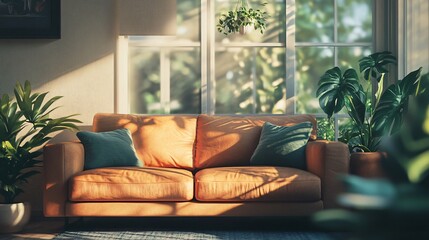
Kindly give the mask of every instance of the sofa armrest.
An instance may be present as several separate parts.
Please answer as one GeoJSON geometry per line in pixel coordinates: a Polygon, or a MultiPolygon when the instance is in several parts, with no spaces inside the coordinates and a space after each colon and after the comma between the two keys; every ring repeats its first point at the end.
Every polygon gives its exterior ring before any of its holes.
{"type": "Polygon", "coordinates": [[[324,208],[332,208],[337,206],[336,200],[337,196],[342,190],[342,185],[337,176],[349,173],[349,163],[350,155],[348,147],[345,143],[319,140],[317,141],[312,141],[308,142],[306,150],[307,165],[308,171],[320,177],[321,179],[322,197],[324,205],[324,208]]]}
{"type": "Polygon", "coordinates": [[[44,210],[44,215],[48,217],[58,217],[65,216],[65,204],[68,198],[68,182],[69,178],[79,172],[83,171],[84,163],[84,150],[83,145],[79,142],[67,142],[55,144],[47,145],[44,148],[44,196],[43,200],[44,210]]]}

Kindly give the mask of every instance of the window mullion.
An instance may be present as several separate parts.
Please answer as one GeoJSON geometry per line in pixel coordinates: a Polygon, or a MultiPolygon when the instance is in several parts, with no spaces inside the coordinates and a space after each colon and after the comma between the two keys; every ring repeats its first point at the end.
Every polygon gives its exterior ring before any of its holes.
{"type": "Polygon", "coordinates": [[[285,12],[286,20],[286,32],[285,30],[286,48],[285,60],[286,66],[286,105],[285,114],[296,114],[296,105],[295,74],[295,39],[295,12],[296,14],[295,5],[295,0],[286,0],[285,12]]]}
{"type": "Polygon", "coordinates": [[[216,97],[215,86],[216,88],[215,75],[215,33],[214,35],[215,27],[215,0],[208,0],[207,7],[208,18],[207,27],[207,41],[208,59],[207,90],[207,101],[208,105],[207,109],[208,109],[207,113],[212,115],[215,114],[216,97]]]}
{"type": "Polygon", "coordinates": [[[129,64],[128,53],[129,52],[128,45],[129,41],[128,37],[124,36],[119,36],[117,40],[116,60],[115,69],[116,72],[115,77],[115,106],[114,113],[129,113],[130,111],[129,90],[130,92],[129,85],[129,73],[128,68],[129,64]]]}
{"type": "Polygon", "coordinates": [[[160,63],[160,96],[161,108],[163,111],[163,113],[169,114],[171,109],[170,108],[170,69],[171,71],[170,64],[170,49],[164,49],[166,48],[162,49],[161,48],[160,63]]]}
{"type": "MultiPolygon", "coordinates": [[[[334,0],[334,42],[335,46],[333,47],[334,61],[334,66],[338,66],[339,65],[338,56],[338,49],[339,45],[338,34],[338,9],[337,0],[334,0]]],[[[334,139],[337,140],[338,140],[339,135],[339,131],[338,116],[336,112],[334,115],[334,139]]]]}
{"type": "Polygon", "coordinates": [[[334,0],[334,42],[336,46],[335,46],[333,50],[334,52],[334,66],[338,66],[338,30],[338,11],[337,0],[334,0]]]}
{"type": "Polygon", "coordinates": [[[201,56],[201,94],[200,92],[201,110],[200,108],[201,113],[206,114],[209,112],[209,101],[210,103],[209,96],[209,72],[212,70],[209,68],[208,51],[209,51],[208,46],[208,28],[209,24],[208,18],[209,12],[208,7],[209,5],[208,0],[202,0],[200,8],[201,15],[200,26],[200,36],[201,48],[200,52],[201,56]]]}
{"type": "Polygon", "coordinates": [[[252,100],[253,104],[252,110],[254,114],[256,113],[257,109],[257,86],[256,81],[257,67],[256,63],[257,55],[257,48],[253,48],[252,53],[253,57],[252,66],[251,81],[252,79],[252,100]]]}

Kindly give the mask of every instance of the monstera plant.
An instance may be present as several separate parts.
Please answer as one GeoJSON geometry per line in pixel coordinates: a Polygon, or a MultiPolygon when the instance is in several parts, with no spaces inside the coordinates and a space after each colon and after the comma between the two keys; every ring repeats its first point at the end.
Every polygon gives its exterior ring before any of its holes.
{"type": "Polygon", "coordinates": [[[338,197],[338,204],[348,207],[346,209],[324,210],[314,215],[313,219],[319,226],[332,231],[346,231],[353,234],[353,239],[427,239],[427,232],[421,229],[428,229],[429,225],[427,219],[429,215],[429,99],[429,72],[421,77],[420,84],[417,90],[418,94],[410,103],[409,110],[405,117],[404,125],[397,133],[382,142],[381,147],[388,153],[388,157],[383,162],[389,179],[367,179],[349,175],[341,177],[345,192],[338,197]]]}
{"type": "Polygon", "coordinates": [[[396,83],[392,84],[384,91],[383,87],[389,64],[396,64],[396,58],[389,52],[378,52],[370,55],[359,60],[359,69],[363,76],[363,80],[360,79],[356,70],[351,68],[344,71],[344,74],[339,67],[335,67],[326,71],[318,83],[317,95],[320,106],[330,119],[334,113],[337,113],[345,107],[353,123],[348,135],[349,135],[348,143],[352,152],[374,152],[378,150],[380,142],[383,137],[391,135],[399,130],[403,122],[403,116],[407,112],[409,96],[418,94],[419,79],[421,68],[410,73],[404,78],[396,83]],[[370,87],[375,82],[378,87],[375,93],[375,101],[371,101],[372,95],[371,87],[364,89],[362,81],[367,81],[370,87]]]}
{"type": "Polygon", "coordinates": [[[52,107],[55,102],[62,97],[58,96],[46,100],[47,93],[32,93],[30,84],[27,80],[23,86],[18,82],[14,90],[14,100],[8,94],[4,94],[0,99],[0,195],[3,199],[4,204],[0,204],[0,208],[2,215],[0,222],[0,231],[16,231],[23,226],[19,223],[28,220],[28,212],[29,206],[15,202],[16,197],[23,192],[22,185],[27,182],[32,176],[39,173],[35,168],[41,163],[39,158],[42,154],[41,147],[52,138],[52,133],[67,129],[77,129],[76,123],[80,123],[73,115],[57,118],[50,117],[51,113],[59,107],[52,107]],[[16,214],[22,209],[23,214],[16,214]],[[13,225],[7,225],[9,220],[13,225]]]}

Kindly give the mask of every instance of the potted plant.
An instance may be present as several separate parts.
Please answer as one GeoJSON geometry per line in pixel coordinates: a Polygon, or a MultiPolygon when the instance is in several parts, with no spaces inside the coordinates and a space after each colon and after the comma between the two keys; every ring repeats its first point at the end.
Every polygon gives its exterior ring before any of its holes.
{"type": "Polygon", "coordinates": [[[388,152],[388,158],[383,163],[390,180],[382,179],[366,179],[355,176],[346,176],[342,177],[346,192],[339,196],[338,202],[347,209],[324,210],[314,215],[313,220],[320,226],[327,229],[337,231],[345,231],[353,233],[353,239],[423,239],[427,237],[429,206],[429,102],[428,94],[429,90],[429,72],[420,79],[419,93],[410,104],[408,112],[405,116],[406,120],[402,128],[397,133],[383,141],[382,146],[388,152]]]}
{"type": "MultiPolygon", "coordinates": [[[[217,26],[218,31],[226,35],[233,33],[237,33],[244,34],[253,30],[259,30],[262,35],[266,27],[267,16],[267,12],[259,9],[255,9],[251,8],[247,0],[238,0],[235,10],[228,11],[228,13],[221,14],[217,26]]],[[[265,7],[266,3],[263,3],[261,5],[265,7]]]]}
{"type": "Polygon", "coordinates": [[[66,129],[77,129],[76,123],[80,123],[80,121],[73,118],[73,115],[57,118],[52,118],[48,115],[56,109],[50,107],[62,97],[58,96],[45,100],[47,93],[31,93],[31,88],[30,84],[27,80],[23,86],[18,82],[14,90],[15,99],[11,99],[8,94],[4,94],[0,100],[0,140],[1,144],[0,153],[0,195],[3,203],[0,206],[0,232],[15,232],[21,230],[28,220],[30,215],[30,207],[28,203],[20,203],[15,200],[18,195],[23,192],[22,188],[22,184],[27,183],[31,176],[40,173],[34,168],[40,166],[41,162],[39,159],[42,153],[42,146],[52,138],[51,134],[66,129]]]}
{"type": "Polygon", "coordinates": [[[344,73],[337,67],[327,70],[318,83],[317,96],[319,99],[319,105],[330,119],[334,113],[339,112],[345,107],[352,121],[352,128],[348,129],[346,134],[348,137],[347,141],[352,153],[350,163],[352,173],[370,177],[378,177],[383,175],[379,163],[380,159],[383,157],[383,153],[378,152],[380,143],[383,138],[391,135],[399,130],[402,124],[404,115],[407,111],[408,107],[409,96],[417,94],[418,90],[421,68],[410,73],[406,77],[394,84],[392,84],[384,91],[384,79],[388,71],[387,65],[396,63],[396,58],[389,52],[378,52],[370,55],[359,60],[359,68],[364,80],[368,82],[370,86],[374,83],[378,86],[375,93],[375,100],[371,101],[372,94],[371,87],[369,87],[365,90],[356,70],[351,68],[346,70],[344,73]]]}

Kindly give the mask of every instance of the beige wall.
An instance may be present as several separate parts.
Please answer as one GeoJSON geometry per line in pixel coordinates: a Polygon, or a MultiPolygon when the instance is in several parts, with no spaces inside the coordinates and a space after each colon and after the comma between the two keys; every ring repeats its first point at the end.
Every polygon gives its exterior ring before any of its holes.
{"type": "Polygon", "coordinates": [[[429,73],[429,5],[429,0],[408,0],[407,3],[407,41],[406,45],[407,49],[407,57],[406,67],[407,73],[420,67],[423,67],[422,73],[429,73]]]}
{"type": "MultiPolygon", "coordinates": [[[[0,94],[7,93],[12,94],[16,81],[23,82],[28,79],[36,92],[49,91],[51,96],[60,95],[65,97],[59,101],[63,107],[55,111],[53,115],[59,116],[77,113],[80,114],[79,119],[83,121],[84,129],[91,124],[94,113],[99,112],[114,112],[114,56],[116,45],[115,14],[115,7],[114,0],[61,0],[61,22],[62,35],[61,39],[48,40],[44,39],[9,40],[0,40],[0,94]]],[[[32,203],[33,210],[40,212],[42,210],[41,175],[31,179],[25,194],[20,198],[32,203]]],[[[67,138],[74,134],[66,134],[67,138]]]]}
{"type": "Polygon", "coordinates": [[[11,93],[16,82],[28,80],[33,84],[33,88],[38,91],[49,91],[51,96],[58,95],[64,96],[60,103],[65,107],[55,113],[61,115],[75,113],[81,114],[80,119],[86,124],[90,124],[92,116],[96,111],[104,111],[109,112],[113,111],[114,101],[114,55],[116,44],[115,39],[114,0],[62,0],[61,12],[62,22],[62,39],[47,40],[43,39],[11,40],[0,40],[0,86],[1,92],[7,92],[11,93]]]}

